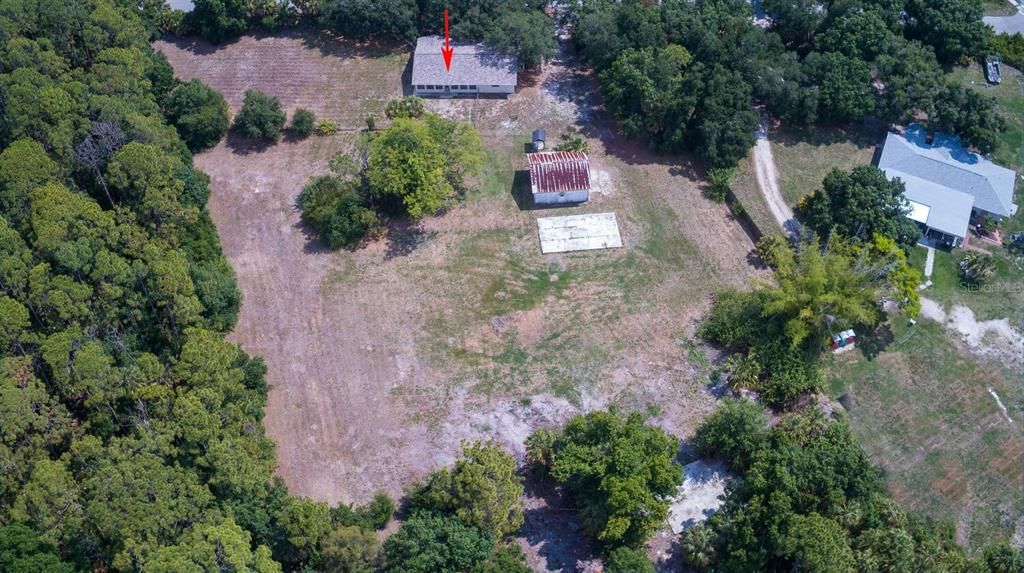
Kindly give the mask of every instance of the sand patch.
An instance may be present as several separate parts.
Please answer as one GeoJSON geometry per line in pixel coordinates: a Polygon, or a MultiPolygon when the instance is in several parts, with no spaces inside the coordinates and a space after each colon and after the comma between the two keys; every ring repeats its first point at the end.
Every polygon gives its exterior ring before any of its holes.
{"type": "Polygon", "coordinates": [[[956,333],[971,351],[979,355],[998,358],[1012,366],[1024,365],[1024,335],[1012,327],[1007,319],[979,321],[971,309],[962,305],[955,305],[948,314],[937,301],[922,297],[921,302],[921,316],[942,324],[948,329],[956,333]]]}

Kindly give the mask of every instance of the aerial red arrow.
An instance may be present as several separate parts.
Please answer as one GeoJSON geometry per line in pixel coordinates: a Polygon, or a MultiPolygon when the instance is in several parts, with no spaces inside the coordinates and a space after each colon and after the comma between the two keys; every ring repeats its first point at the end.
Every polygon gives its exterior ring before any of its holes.
{"type": "Polygon", "coordinates": [[[444,12],[445,46],[441,48],[447,71],[450,72],[451,61],[453,53],[453,49],[450,45],[449,40],[449,32],[448,11],[446,8],[444,12]]]}

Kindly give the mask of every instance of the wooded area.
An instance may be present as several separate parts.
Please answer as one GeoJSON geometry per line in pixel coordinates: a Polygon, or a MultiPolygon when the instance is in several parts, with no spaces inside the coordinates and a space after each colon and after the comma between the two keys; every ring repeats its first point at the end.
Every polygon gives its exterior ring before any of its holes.
{"type": "MultiPolygon", "coordinates": [[[[275,451],[262,426],[268,390],[264,363],[224,339],[237,320],[241,298],[206,206],[210,179],[193,166],[192,153],[215,147],[231,126],[244,138],[273,142],[285,132],[301,137],[333,130],[305,109],[294,112],[290,128],[280,100],[252,90],[232,122],[224,96],[198,80],[178,81],[166,59],[147,44],[157,33],[175,30],[225,42],[255,26],[269,30],[304,20],[345,36],[407,41],[438,30],[443,8],[457,9],[459,36],[513,52],[530,68],[553,54],[555,23],[541,2],[310,0],[299,2],[200,0],[183,21],[159,2],[0,0],[0,468],[0,569],[18,573],[88,571],[281,571],[526,573],[529,569],[514,536],[523,524],[524,475],[515,457],[494,442],[466,442],[453,465],[430,473],[398,504],[384,493],[357,507],[293,496],[274,474],[275,451]],[[382,542],[378,535],[398,512],[404,522],[382,542]]],[[[1024,554],[1002,541],[971,553],[956,544],[952,528],[927,521],[898,506],[844,423],[826,418],[816,407],[790,412],[823,384],[820,360],[825,342],[836,329],[875,327],[885,319],[879,300],[891,300],[908,316],[917,315],[919,274],[909,266],[904,247],[914,239],[898,200],[902,190],[872,166],[832,172],[797,212],[812,234],[792,242],[766,237],[755,252],[774,273],[772,284],[720,292],[697,334],[732,353],[725,363],[732,390],[754,390],[781,419],[770,427],[763,406],[728,398],[701,426],[695,439],[700,454],[725,459],[737,474],[723,509],[679,538],[688,564],[706,571],[931,571],[1021,573],[1024,554]]],[[[851,123],[872,116],[896,123],[923,116],[931,128],[953,132],[980,151],[990,150],[1004,125],[988,99],[946,81],[942,67],[978,55],[987,43],[977,0],[845,0],[819,5],[805,0],[765,0],[777,23],[769,31],[756,27],[745,0],[643,2],[590,1],[565,14],[580,55],[596,71],[608,107],[623,134],[666,152],[689,151],[713,168],[729,168],[748,153],[759,121],[755,101],[784,122],[851,123]]],[[[642,416],[610,409],[576,415],[559,427],[536,430],[526,441],[526,470],[536,482],[558,487],[613,573],[653,572],[643,546],[667,519],[669,501],[682,481],[678,440],[642,416]]],[[[388,104],[388,127],[370,125],[354,156],[339,155],[298,196],[303,218],[330,248],[352,247],[380,232],[388,215],[416,220],[438,213],[460,194],[485,161],[480,135],[472,126],[424,111],[421,100],[406,98],[388,104]]],[[[577,133],[565,145],[587,145],[577,133]]]]}

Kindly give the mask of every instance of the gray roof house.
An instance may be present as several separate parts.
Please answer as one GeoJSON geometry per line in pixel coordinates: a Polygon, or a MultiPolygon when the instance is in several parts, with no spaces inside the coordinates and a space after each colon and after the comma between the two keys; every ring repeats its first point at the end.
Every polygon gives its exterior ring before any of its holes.
{"type": "Polygon", "coordinates": [[[437,36],[419,37],[413,57],[412,88],[414,95],[433,97],[476,97],[480,95],[506,95],[514,93],[517,82],[517,61],[514,56],[498,52],[480,44],[464,45],[452,44],[453,52],[450,70],[446,69],[441,49],[444,45],[444,39],[437,36]]]}
{"type": "Polygon", "coordinates": [[[1016,174],[1012,170],[999,166],[984,158],[965,149],[954,136],[938,133],[929,144],[924,128],[916,124],[909,127],[904,135],[889,132],[877,166],[891,179],[901,179],[905,185],[904,195],[912,210],[907,216],[923,226],[926,237],[958,247],[967,235],[972,215],[992,217],[998,219],[1013,215],[1018,207],[1013,202],[1016,174]]]}

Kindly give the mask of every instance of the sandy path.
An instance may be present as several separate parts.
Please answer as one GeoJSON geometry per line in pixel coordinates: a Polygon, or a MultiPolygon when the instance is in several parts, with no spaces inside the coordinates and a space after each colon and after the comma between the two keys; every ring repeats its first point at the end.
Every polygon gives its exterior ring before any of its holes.
{"type": "Polygon", "coordinates": [[[754,154],[756,180],[773,216],[781,227],[792,235],[797,229],[797,223],[792,210],[786,202],[780,190],[779,183],[779,174],[776,166],[767,135],[767,128],[763,122],[758,131],[754,154]]]}
{"type": "Polygon", "coordinates": [[[1024,335],[1012,327],[1007,319],[979,321],[971,309],[962,305],[954,305],[948,314],[936,300],[921,297],[921,316],[944,325],[950,331],[956,333],[974,353],[984,356],[998,357],[1010,366],[1021,366],[1024,362],[1024,335]]]}

